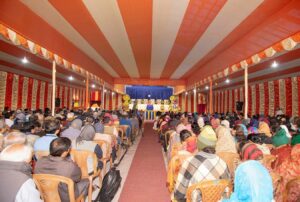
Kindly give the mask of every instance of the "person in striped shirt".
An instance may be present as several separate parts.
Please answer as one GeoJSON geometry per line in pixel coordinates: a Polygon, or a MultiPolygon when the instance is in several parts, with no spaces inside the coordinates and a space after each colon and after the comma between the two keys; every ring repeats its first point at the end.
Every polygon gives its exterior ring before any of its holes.
{"type": "MultiPolygon", "coordinates": [[[[186,201],[186,194],[188,187],[192,185],[200,182],[204,180],[230,179],[230,173],[228,168],[225,162],[215,154],[215,149],[212,147],[205,147],[202,151],[198,152],[195,156],[188,158],[183,164],[180,170],[176,183],[174,193],[174,198],[179,202],[186,201]]],[[[200,200],[201,195],[197,194],[192,194],[193,199],[195,197],[197,202],[200,200]]]]}

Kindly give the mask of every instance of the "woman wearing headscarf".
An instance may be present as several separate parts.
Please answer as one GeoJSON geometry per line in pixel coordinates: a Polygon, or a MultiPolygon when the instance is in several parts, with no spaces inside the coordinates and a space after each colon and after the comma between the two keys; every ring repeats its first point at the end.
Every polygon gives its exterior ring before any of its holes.
{"type": "Polygon", "coordinates": [[[258,129],[259,133],[262,133],[269,137],[271,137],[272,136],[269,126],[266,122],[259,122],[259,128],[258,129]]]}
{"type": "Polygon", "coordinates": [[[248,133],[248,131],[245,125],[241,124],[237,124],[239,125],[236,125],[232,131],[233,136],[235,136],[235,141],[238,143],[242,141],[247,139],[248,133]]]}
{"type": "Polygon", "coordinates": [[[285,159],[290,157],[291,151],[290,141],[288,137],[287,138],[286,133],[284,129],[280,129],[272,138],[272,141],[275,148],[271,151],[271,154],[277,156],[276,160],[274,164],[274,168],[276,168],[281,165],[284,160],[285,159]]]}
{"type": "Polygon", "coordinates": [[[91,151],[95,153],[98,159],[98,168],[101,169],[103,168],[103,163],[101,160],[103,156],[103,152],[100,146],[94,142],[93,142],[95,135],[95,128],[91,125],[87,125],[85,126],[84,126],[80,134],[76,139],[72,141],[72,148],[76,149],[77,150],[82,150],[91,151]]]}
{"type": "Polygon", "coordinates": [[[300,176],[300,139],[297,139],[299,140],[293,142],[293,145],[290,156],[284,159],[284,160],[281,164],[281,165],[276,168],[275,171],[278,174],[282,177],[282,182],[281,180],[280,186],[276,195],[277,199],[276,201],[281,201],[281,197],[287,183],[291,180],[295,178],[300,176]]]}
{"type": "Polygon", "coordinates": [[[228,152],[237,153],[235,142],[233,137],[231,134],[229,129],[223,126],[221,126],[217,129],[216,133],[217,133],[216,151],[216,153],[221,152],[228,152]]]}
{"type": "Polygon", "coordinates": [[[221,123],[221,125],[229,129],[230,129],[230,124],[228,120],[222,120],[221,123]]]}
{"type": "Polygon", "coordinates": [[[229,199],[223,199],[222,202],[271,202],[273,199],[273,192],[272,179],[267,169],[262,165],[260,161],[263,157],[263,153],[255,144],[242,142],[239,146],[240,146],[239,152],[242,160],[242,162],[237,168],[235,172],[234,183],[234,191],[231,195],[229,199]]]}
{"type": "Polygon", "coordinates": [[[231,195],[229,199],[223,199],[222,202],[269,202],[273,201],[273,192],[272,179],[267,169],[258,161],[253,160],[249,160],[240,164],[237,168],[235,172],[234,183],[234,191],[231,195]]]}
{"type": "Polygon", "coordinates": [[[215,147],[217,139],[216,134],[212,127],[209,125],[207,125],[203,127],[201,132],[199,136],[198,135],[197,146],[199,151],[206,147],[215,147]]]}

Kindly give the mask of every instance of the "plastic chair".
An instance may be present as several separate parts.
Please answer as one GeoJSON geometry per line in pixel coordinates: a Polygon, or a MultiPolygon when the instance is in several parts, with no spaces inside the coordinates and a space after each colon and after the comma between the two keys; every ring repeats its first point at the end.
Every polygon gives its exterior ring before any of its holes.
{"type": "Polygon", "coordinates": [[[92,183],[94,178],[99,177],[99,186],[101,186],[102,182],[102,180],[101,169],[98,169],[98,159],[95,153],[90,151],[82,150],[76,150],[72,149],[70,152],[72,158],[77,164],[80,167],[82,174],[81,178],[84,179],[89,179],[90,185],[89,184],[88,197],[88,201],[91,202],[92,200],[92,193],[93,183],[92,183]],[[93,163],[93,167],[94,168],[89,168],[88,161],[89,163],[91,159],[93,163]],[[91,169],[92,169],[92,173],[91,174],[91,169]]]}
{"type": "Polygon", "coordinates": [[[103,152],[103,158],[101,160],[103,163],[104,176],[106,173],[105,173],[106,171],[106,165],[108,160],[110,162],[110,166],[112,166],[112,161],[111,150],[111,146],[108,141],[102,140],[92,140],[100,146],[103,152]]]}
{"type": "Polygon", "coordinates": [[[231,176],[234,176],[234,172],[237,166],[239,161],[240,161],[240,157],[239,154],[231,152],[218,152],[217,154],[227,165],[230,172],[231,176]]]}
{"type": "Polygon", "coordinates": [[[175,155],[170,161],[168,166],[167,181],[167,186],[170,193],[172,193],[175,187],[177,178],[181,167],[184,161],[188,158],[194,155],[190,154],[182,154],[184,155],[177,154],[179,155],[175,155]]]}
{"type": "Polygon", "coordinates": [[[126,131],[129,126],[127,125],[120,125],[117,129],[119,133],[120,131],[121,137],[121,139],[124,144],[129,145],[130,145],[131,141],[130,140],[126,135],[126,131]]]}
{"type": "Polygon", "coordinates": [[[62,183],[66,184],[68,188],[68,193],[70,202],[79,202],[79,201],[83,202],[84,200],[84,194],[80,195],[76,200],[75,198],[74,187],[74,183],[72,179],[62,176],[46,174],[33,174],[33,179],[40,192],[42,199],[46,202],[61,202],[58,189],[59,184],[62,183]]]}
{"type": "Polygon", "coordinates": [[[212,180],[202,181],[189,187],[188,188],[186,198],[187,198],[187,202],[191,202],[192,200],[192,195],[193,191],[198,190],[200,190],[202,198],[202,202],[218,202],[225,192],[228,197],[230,193],[232,188],[231,181],[227,179],[222,179],[220,180],[212,180]]]}

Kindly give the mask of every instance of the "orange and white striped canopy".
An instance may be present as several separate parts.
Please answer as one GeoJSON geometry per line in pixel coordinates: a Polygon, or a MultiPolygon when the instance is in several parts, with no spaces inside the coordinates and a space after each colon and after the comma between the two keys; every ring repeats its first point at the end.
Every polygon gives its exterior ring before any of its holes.
{"type": "MultiPolygon", "coordinates": [[[[236,78],[243,76],[237,72],[246,65],[254,65],[259,70],[263,69],[259,63],[269,57],[273,57],[274,53],[284,51],[277,56],[284,62],[292,62],[289,74],[299,70],[299,50],[295,49],[293,53],[287,54],[286,51],[295,47],[300,40],[299,34],[300,28],[300,0],[253,0],[249,1],[233,0],[92,0],[19,0],[2,0],[0,4],[0,23],[8,27],[28,39],[53,52],[72,64],[76,64],[85,70],[111,84],[115,83],[124,84],[136,83],[141,84],[162,84],[175,85],[184,83],[193,86],[205,83],[210,79],[218,80],[236,72],[236,78]]],[[[0,42],[0,53],[4,52],[6,57],[0,54],[0,66],[8,63],[5,59],[20,55],[18,51],[0,42]]],[[[36,59],[37,65],[43,66],[42,62],[36,59]]]]}

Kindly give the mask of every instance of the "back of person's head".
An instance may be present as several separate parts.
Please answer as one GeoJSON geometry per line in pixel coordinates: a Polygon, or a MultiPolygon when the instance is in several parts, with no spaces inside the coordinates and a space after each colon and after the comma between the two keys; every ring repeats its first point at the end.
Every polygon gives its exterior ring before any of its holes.
{"type": "Polygon", "coordinates": [[[33,128],[34,130],[34,127],[33,122],[24,122],[22,125],[21,129],[20,130],[21,132],[26,133],[30,133],[33,128]]]}
{"type": "Polygon", "coordinates": [[[191,124],[192,131],[194,134],[198,136],[199,135],[201,131],[200,132],[200,128],[197,122],[193,122],[192,126],[191,124]]]}
{"type": "Polygon", "coordinates": [[[6,136],[4,137],[3,146],[3,148],[5,148],[9,146],[9,145],[16,144],[25,144],[27,142],[26,139],[26,135],[24,133],[20,132],[11,132],[6,136]]]}
{"type": "Polygon", "coordinates": [[[23,144],[12,144],[4,149],[0,154],[0,160],[6,161],[19,162],[25,162],[29,163],[31,161],[33,153],[33,149],[31,146],[23,144]]]}
{"type": "Polygon", "coordinates": [[[102,120],[103,124],[109,124],[111,120],[110,121],[110,117],[106,116],[104,116],[102,120]]]}
{"type": "Polygon", "coordinates": [[[203,152],[211,154],[215,154],[215,152],[216,152],[214,147],[206,147],[202,149],[203,152]]]}
{"type": "Polygon", "coordinates": [[[87,118],[86,116],[85,123],[86,124],[93,124],[94,122],[94,118],[92,116],[88,116],[87,118]]]}
{"type": "Polygon", "coordinates": [[[241,152],[241,156],[242,160],[261,160],[263,158],[263,154],[261,150],[258,148],[256,144],[252,143],[249,143],[245,144],[242,148],[241,152]]]}
{"type": "Polygon", "coordinates": [[[65,152],[68,152],[71,147],[71,140],[68,138],[64,137],[60,137],[55,139],[50,143],[50,155],[53,156],[63,156],[61,155],[65,152]]]}
{"type": "Polygon", "coordinates": [[[50,119],[46,119],[44,123],[45,132],[48,134],[55,134],[60,128],[60,121],[56,119],[50,118],[52,119],[48,118],[50,119]]]}
{"type": "Polygon", "coordinates": [[[181,131],[180,134],[180,138],[181,142],[184,142],[188,137],[192,136],[191,132],[187,130],[185,130],[185,129],[181,131]]]}
{"type": "Polygon", "coordinates": [[[94,126],[90,125],[86,125],[86,127],[85,125],[81,131],[80,135],[77,137],[76,142],[77,143],[78,143],[84,140],[87,141],[92,141],[94,139],[96,131],[95,130],[94,126]]]}
{"type": "Polygon", "coordinates": [[[71,123],[70,127],[75,128],[73,129],[81,130],[82,124],[82,120],[80,119],[74,119],[71,123]]]}

